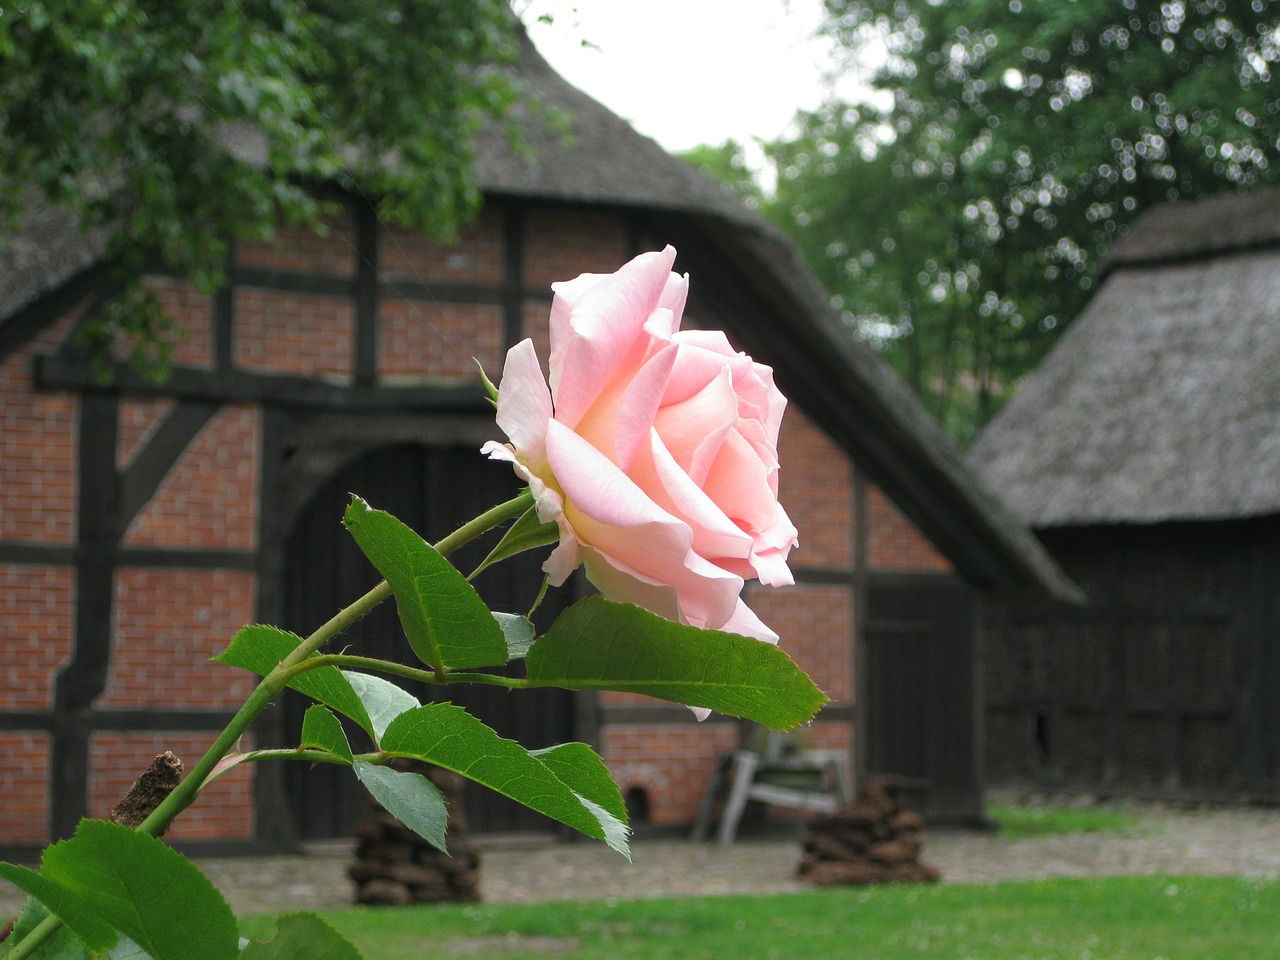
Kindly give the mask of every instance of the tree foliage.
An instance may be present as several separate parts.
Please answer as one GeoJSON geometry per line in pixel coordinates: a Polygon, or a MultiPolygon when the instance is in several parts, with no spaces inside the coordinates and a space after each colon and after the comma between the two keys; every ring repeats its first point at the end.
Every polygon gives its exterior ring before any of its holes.
{"type": "Polygon", "coordinates": [[[128,293],[96,329],[108,341],[123,330],[150,340],[163,322],[155,303],[138,294],[145,259],[157,255],[168,269],[210,290],[222,281],[229,245],[239,239],[269,235],[280,220],[318,223],[320,204],[312,187],[333,183],[356,188],[377,201],[383,214],[446,235],[478,198],[469,149],[478,122],[503,111],[514,95],[508,78],[478,65],[498,62],[514,50],[515,20],[502,0],[209,0],[17,0],[0,10],[0,167],[5,183],[0,195],[1,235],[13,233],[24,207],[52,202],[69,208],[84,229],[109,227],[116,282],[128,293]]]}
{"type": "Polygon", "coordinates": [[[800,118],[798,135],[771,146],[779,184],[769,212],[793,234],[858,333],[878,345],[935,414],[962,440],[971,437],[1083,306],[1096,277],[1099,259],[1137,214],[1151,204],[1274,182],[1280,170],[1280,85],[1274,81],[1280,54],[1280,11],[1267,0],[972,0],[965,5],[916,0],[827,0],[827,28],[854,62],[882,61],[862,103],[833,102],[800,118]]]}

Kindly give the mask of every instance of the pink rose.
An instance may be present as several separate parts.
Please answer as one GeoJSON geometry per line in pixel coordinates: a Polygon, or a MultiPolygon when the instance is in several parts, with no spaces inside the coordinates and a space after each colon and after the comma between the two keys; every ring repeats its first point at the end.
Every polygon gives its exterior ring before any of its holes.
{"type": "Polygon", "coordinates": [[[772,369],[733,349],[721,331],[679,330],[689,278],[671,273],[674,248],[639,256],[611,275],[586,274],[552,286],[550,388],[543,376],[532,342],[526,339],[508,351],[499,393],[497,421],[512,443],[489,442],[483,449],[491,458],[509,460],[530,484],[541,520],[558,524],[561,539],[543,567],[557,586],[581,563],[590,581],[609,599],[634,603],[672,620],[776,642],[778,638],[739,598],[746,579],[778,586],[794,582],[786,561],[798,534],[777,499],[777,436],[786,400],[773,384],[772,369]]]}

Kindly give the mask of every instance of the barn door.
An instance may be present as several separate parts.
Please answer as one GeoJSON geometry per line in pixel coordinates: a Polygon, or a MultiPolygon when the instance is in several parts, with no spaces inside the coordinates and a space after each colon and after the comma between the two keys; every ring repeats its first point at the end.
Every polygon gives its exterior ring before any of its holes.
{"type": "MultiPolygon", "coordinates": [[[[1239,713],[1243,755],[1243,772],[1247,784],[1274,793],[1280,785],[1280,543],[1266,541],[1249,546],[1245,552],[1247,566],[1245,608],[1240,631],[1244,668],[1240,673],[1241,685],[1239,713]]],[[[1227,660],[1226,654],[1218,653],[1219,660],[1227,660]]]]}
{"type": "Polygon", "coordinates": [[[869,582],[866,625],[867,677],[859,692],[867,700],[867,770],[871,776],[889,776],[902,783],[908,805],[935,821],[974,821],[982,815],[977,732],[978,708],[974,638],[974,598],[963,582],[951,576],[905,575],[872,575],[869,582]]]}
{"type": "MultiPolygon", "coordinates": [[[[289,629],[305,634],[325,620],[341,603],[359,596],[376,583],[379,577],[339,522],[351,493],[357,493],[377,509],[388,510],[432,542],[518,491],[512,471],[478,456],[474,448],[403,445],[375,450],[352,463],[326,482],[303,512],[286,543],[285,617],[289,629]]],[[[573,698],[569,692],[549,689],[512,694],[502,688],[478,686],[427,687],[404,680],[403,685],[422,700],[448,700],[460,704],[505,736],[533,749],[574,739],[573,698]]],[[[290,764],[286,769],[286,787],[301,839],[350,836],[357,818],[364,793],[348,769],[339,766],[290,764]]],[[[540,553],[521,556],[494,567],[477,578],[476,587],[494,610],[527,611],[541,582],[540,553]]],[[[416,663],[404,639],[392,602],[385,603],[355,625],[340,640],[350,653],[416,663]]],[[[468,820],[474,832],[546,831],[554,828],[548,820],[486,789],[468,786],[466,797],[468,820]]],[[[538,613],[542,627],[569,602],[568,590],[552,591],[538,613]]],[[[492,541],[466,547],[453,557],[464,572],[480,562],[492,541]]],[[[308,702],[300,696],[286,697],[286,730],[297,731],[308,702]]],[[[362,730],[348,729],[356,750],[370,749],[362,730]]]]}

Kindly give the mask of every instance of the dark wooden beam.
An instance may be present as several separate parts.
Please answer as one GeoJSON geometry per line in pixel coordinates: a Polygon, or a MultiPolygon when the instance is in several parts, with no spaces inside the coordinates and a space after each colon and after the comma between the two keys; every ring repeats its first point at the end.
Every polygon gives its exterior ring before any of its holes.
{"type": "Polygon", "coordinates": [[[366,199],[357,200],[356,223],[356,267],[353,353],[355,360],[355,383],[364,387],[372,386],[377,379],[379,281],[378,276],[379,240],[380,225],[375,207],[366,199]]]}
{"type": "Polygon", "coordinates": [[[380,298],[424,302],[432,304],[442,303],[476,305],[503,305],[505,292],[502,286],[436,281],[429,282],[405,279],[379,282],[379,294],[380,298]]]}
{"type": "Polygon", "coordinates": [[[3,542],[0,546],[0,563],[63,566],[72,564],[75,559],[75,547],[68,545],[19,544],[3,542]]]}
{"type": "MultiPolygon", "coordinates": [[[[437,387],[364,387],[336,384],[300,376],[250,374],[242,371],[221,372],[178,366],[165,384],[152,383],[125,364],[116,365],[113,389],[122,394],[226,403],[256,403],[286,408],[358,413],[379,412],[491,412],[483,390],[477,386],[437,387]]],[[[101,389],[88,362],[82,358],[63,356],[37,356],[35,379],[40,387],[78,391],[101,389]]]]}
{"type": "Polygon", "coordinates": [[[86,714],[91,703],[105,688],[110,658],[115,559],[120,532],[117,504],[119,499],[116,457],[119,401],[115,394],[91,391],[80,397],[78,433],[79,540],[76,555],[76,602],[72,658],[55,679],[54,713],[55,717],[51,754],[50,829],[54,839],[69,836],[87,811],[90,729],[86,714]]]}
{"type": "MultiPolygon", "coordinates": [[[[213,348],[215,369],[220,372],[230,371],[234,365],[234,286],[229,282],[223,284],[216,292],[213,299],[213,348]]],[[[233,269],[228,266],[228,277],[233,269]]],[[[234,257],[234,250],[230,256],[234,257]]]]}
{"type": "Polygon", "coordinates": [[[127,567],[194,569],[209,570],[256,570],[257,556],[254,552],[222,549],[188,549],[140,548],[130,547],[120,549],[117,554],[118,566],[127,567]]]}
{"type": "Polygon", "coordinates": [[[329,275],[304,273],[284,270],[236,265],[229,270],[229,278],[232,285],[251,287],[281,292],[351,298],[355,296],[357,279],[329,275]]]}
{"type": "MultiPolygon", "coordinates": [[[[213,731],[219,732],[229,724],[235,713],[231,710],[199,710],[147,709],[140,708],[92,711],[86,718],[86,724],[95,730],[124,731],[213,731]]],[[[188,767],[193,766],[198,757],[181,757],[188,767]]]]}
{"type": "Polygon", "coordinates": [[[133,458],[121,478],[119,515],[118,519],[121,529],[125,529],[152,498],[170,470],[219,408],[217,402],[184,400],[178,402],[133,458]]]}
{"type": "Polygon", "coordinates": [[[870,749],[870,649],[867,631],[868,615],[870,554],[870,513],[866,478],[855,463],[851,494],[853,501],[853,634],[851,663],[854,679],[853,723],[854,783],[864,783],[870,773],[868,761],[870,749]]]}
{"type": "MultiPolygon", "coordinates": [[[[503,343],[508,348],[523,339],[523,327],[524,291],[523,286],[524,264],[524,207],[515,201],[508,201],[502,205],[502,287],[503,343]]],[[[488,375],[496,380],[501,371],[487,371],[488,375]]]]}
{"type": "Polygon", "coordinates": [[[87,296],[95,292],[102,283],[103,271],[99,264],[74,275],[71,279],[6,318],[0,326],[0,360],[5,359],[43,329],[87,296]]]}

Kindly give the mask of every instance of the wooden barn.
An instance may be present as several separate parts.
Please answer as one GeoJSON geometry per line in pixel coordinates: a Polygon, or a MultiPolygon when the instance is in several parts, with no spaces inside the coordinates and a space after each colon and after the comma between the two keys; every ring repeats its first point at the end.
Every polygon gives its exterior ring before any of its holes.
{"type": "MultiPolygon", "coordinates": [[[[261,621],[306,632],[377,579],[351,547],[337,521],[350,490],[435,537],[513,491],[512,470],[478,455],[482,442],[499,436],[471,357],[497,375],[507,346],[530,335],[545,349],[551,281],[614,269],[637,252],[673,243],[693,285],[687,318],[722,329],[775,371],[791,402],[782,434],[782,499],[801,531],[794,588],[754,591],[747,599],[834,700],[805,734],[814,745],[853,752],[859,770],[906,774],[931,813],[977,817],[981,805],[973,619],[979,593],[1004,589],[1063,596],[1072,589],[1026,528],[982,489],[957,452],[884,365],[850,337],[795,251],[751,211],[556,76],[529,47],[518,68],[533,97],[573,112],[572,139],[531,127],[532,160],[513,155],[501,135],[484,145],[480,173],[487,200],[477,221],[448,249],[381,222],[364,196],[339,196],[341,211],[324,234],[282,228],[276,241],[238,245],[226,287],[209,298],[162,272],[149,280],[185,328],[171,379],[156,386],[121,364],[110,387],[96,381],[73,333],[101,305],[100,238],[84,237],[56,210],[34,209],[0,256],[0,579],[0,847],[22,851],[69,833],[82,815],[103,816],[154,754],[167,748],[193,762],[252,686],[249,676],[207,662],[241,624],[261,621]]],[[[738,745],[738,724],[715,717],[699,725],[684,708],[626,696],[510,695],[482,688],[458,698],[527,746],[578,738],[598,746],[642,820],[671,825],[691,822],[720,755],[738,745]]],[[[179,842],[230,851],[350,834],[359,789],[340,771],[268,764],[220,777],[170,834],[179,842]]],[[[474,830],[547,830],[546,822],[479,789],[467,800],[474,830]]],[[[528,602],[538,559],[479,586],[499,610],[528,602]]],[[[346,638],[355,650],[398,650],[393,613],[381,611],[346,638]]],[[[300,704],[288,701],[263,716],[252,742],[283,745],[296,735],[300,704]]]]}
{"type": "Polygon", "coordinates": [[[1045,786],[1179,797],[1280,799],[1280,192],[1270,191],[1161,206],[1145,214],[1108,257],[1097,294],[1051,354],[975,444],[969,461],[1031,526],[1090,601],[1077,609],[1005,604],[990,610],[986,623],[987,771],[994,780],[1028,780],[1045,786]]]}

